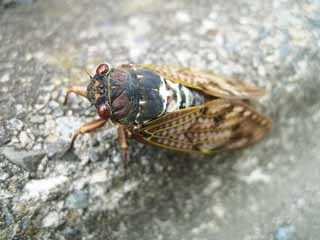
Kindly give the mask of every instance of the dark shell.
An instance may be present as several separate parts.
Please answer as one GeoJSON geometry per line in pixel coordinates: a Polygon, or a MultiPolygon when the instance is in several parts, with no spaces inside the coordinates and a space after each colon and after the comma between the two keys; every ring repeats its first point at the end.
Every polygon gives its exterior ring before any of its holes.
{"type": "Polygon", "coordinates": [[[132,69],[117,68],[112,70],[108,74],[100,73],[96,73],[87,87],[88,98],[93,105],[99,110],[101,105],[106,105],[110,106],[111,113],[110,117],[112,121],[127,125],[146,122],[156,118],[164,111],[165,106],[164,106],[162,97],[159,92],[160,87],[163,82],[158,74],[152,72],[152,71],[141,69],[136,70],[132,69]]]}
{"type": "Polygon", "coordinates": [[[111,103],[112,115],[111,120],[119,122],[123,124],[140,123],[154,119],[163,111],[163,107],[162,98],[159,93],[159,89],[162,82],[160,76],[150,71],[141,69],[135,70],[129,70],[115,69],[110,73],[111,85],[111,103]]]}

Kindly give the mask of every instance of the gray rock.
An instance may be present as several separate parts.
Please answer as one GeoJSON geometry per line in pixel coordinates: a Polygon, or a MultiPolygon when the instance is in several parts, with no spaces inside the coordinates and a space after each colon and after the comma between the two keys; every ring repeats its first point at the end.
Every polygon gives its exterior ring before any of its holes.
{"type": "Polygon", "coordinates": [[[23,194],[20,199],[29,200],[33,200],[37,201],[40,200],[45,201],[51,197],[51,195],[57,194],[62,194],[68,187],[68,183],[69,179],[65,176],[61,175],[57,176],[40,179],[32,180],[27,182],[23,189],[23,194]]]}
{"type": "Polygon", "coordinates": [[[22,147],[26,147],[27,145],[31,144],[32,139],[31,138],[27,132],[26,131],[22,131],[19,135],[19,140],[21,144],[22,147]]]}
{"type": "Polygon", "coordinates": [[[14,223],[15,222],[14,217],[10,210],[7,206],[3,204],[2,207],[0,204],[1,210],[1,212],[0,217],[2,214],[3,220],[4,218],[4,222],[6,225],[10,225],[14,223]]]}
{"type": "Polygon", "coordinates": [[[47,154],[49,159],[55,158],[59,158],[63,156],[68,151],[70,146],[70,142],[62,140],[58,140],[58,141],[51,143],[47,144],[46,146],[47,154]]]}
{"type": "Polygon", "coordinates": [[[88,205],[88,193],[83,191],[76,191],[72,193],[66,198],[65,205],[66,208],[75,209],[79,209],[86,208],[88,205]]]}
{"type": "Polygon", "coordinates": [[[58,102],[54,101],[50,101],[48,105],[49,108],[53,110],[58,108],[59,106],[60,108],[60,104],[58,102]]]}
{"type": "Polygon", "coordinates": [[[0,124],[0,147],[4,145],[9,142],[10,142],[10,135],[7,129],[6,128],[4,123],[2,124],[0,124]]]}
{"type": "Polygon", "coordinates": [[[94,1],[36,1],[32,4],[14,4],[14,8],[3,10],[2,4],[16,1],[0,1],[0,127],[1,152],[6,149],[5,143],[20,147],[22,142],[26,149],[35,148],[48,152],[39,166],[37,162],[25,164],[24,155],[30,152],[11,149],[0,156],[0,239],[111,239],[131,240],[164,239],[168,240],[215,239],[232,240],[236,239],[257,240],[284,239],[297,235],[301,239],[318,239],[320,222],[320,119],[319,82],[320,62],[319,0],[280,0],[263,1],[241,0],[215,0],[195,1],[187,0],[158,1],[152,0],[94,1]],[[149,63],[190,66],[253,82],[267,91],[261,100],[263,110],[274,122],[273,131],[259,144],[240,151],[206,156],[178,153],[141,144],[129,139],[129,161],[127,165],[127,178],[125,181],[121,157],[114,127],[109,123],[98,131],[79,137],[74,153],[63,154],[73,132],[81,125],[97,117],[95,109],[82,97],[71,95],[68,106],[61,106],[67,88],[72,85],[87,86],[89,79],[86,70],[93,76],[97,63],[108,62],[113,66],[123,63],[149,63]],[[25,168],[36,169],[37,179],[31,179],[25,168]]]}
{"type": "Polygon", "coordinates": [[[275,233],[274,234],[274,240],[297,240],[299,239],[297,235],[296,229],[294,225],[283,225],[276,229],[275,233]]]}
{"type": "Polygon", "coordinates": [[[78,119],[74,117],[61,117],[56,119],[57,126],[56,130],[56,134],[65,139],[70,138],[76,129],[78,128],[82,125],[80,119],[78,119]]]}
{"type": "Polygon", "coordinates": [[[20,120],[16,118],[13,118],[9,120],[7,125],[8,129],[13,130],[21,131],[23,129],[24,125],[24,123],[20,120]]]}
{"type": "Polygon", "coordinates": [[[18,5],[28,5],[32,4],[35,0],[1,0],[0,3],[0,9],[2,8],[6,9],[7,8],[14,7],[18,5]]]}
{"type": "Polygon", "coordinates": [[[31,117],[29,121],[32,123],[39,124],[44,122],[45,120],[45,118],[43,116],[35,115],[31,117]]]}
{"type": "Polygon", "coordinates": [[[59,213],[55,211],[51,211],[53,212],[48,213],[48,215],[44,217],[44,219],[42,221],[42,226],[45,228],[54,228],[58,227],[61,223],[59,219],[59,213]]]}
{"type": "Polygon", "coordinates": [[[46,152],[42,150],[38,151],[19,151],[17,150],[13,147],[4,147],[2,150],[1,154],[2,154],[11,162],[27,171],[32,172],[36,172],[39,165],[42,159],[46,156],[46,152]]]}

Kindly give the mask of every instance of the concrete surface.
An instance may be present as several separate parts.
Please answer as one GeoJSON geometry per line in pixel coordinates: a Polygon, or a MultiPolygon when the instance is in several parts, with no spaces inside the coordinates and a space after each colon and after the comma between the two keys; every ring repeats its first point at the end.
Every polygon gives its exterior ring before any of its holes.
{"type": "Polygon", "coordinates": [[[320,50],[320,2],[316,0],[295,0],[252,1],[248,0],[178,1],[133,0],[129,1],[35,1],[29,0],[9,1],[0,1],[0,239],[173,239],[276,240],[319,239],[320,227],[320,93],[320,50]],[[114,65],[121,63],[153,63],[178,64],[205,69],[251,81],[266,89],[268,94],[262,100],[264,112],[274,119],[274,128],[270,135],[256,146],[234,153],[226,153],[211,157],[176,153],[147,146],[131,141],[128,178],[125,182],[115,128],[109,125],[101,131],[80,138],[73,153],[63,155],[72,133],[80,125],[95,117],[95,112],[84,99],[72,97],[68,107],[61,106],[66,87],[77,84],[86,85],[88,80],[85,70],[93,72],[97,64],[107,61],[114,65]]]}

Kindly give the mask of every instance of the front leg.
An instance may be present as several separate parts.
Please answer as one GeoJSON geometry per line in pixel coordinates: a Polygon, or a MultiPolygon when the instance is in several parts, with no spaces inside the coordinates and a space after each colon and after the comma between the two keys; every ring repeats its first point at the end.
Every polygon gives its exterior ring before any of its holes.
{"type": "Polygon", "coordinates": [[[120,145],[122,152],[122,158],[126,163],[127,161],[128,155],[128,151],[127,136],[127,132],[126,134],[127,129],[123,126],[119,126],[118,129],[118,133],[120,145]]]}
{"type": "Polygon", "coordinates": [[[72,138],[72,140],[69,149],[70,151],[73,148],[74,144],[74,143],[76,139],[79,135],[83,135],[83,134],[91,132],[97,129],[102,127],[108,121],[104,119],[97,119],[95,120],[94,120],[81,126],[74,134],[72,138]]]}
{"type": "Polygon", "coordinates": [[[65,96],[64,105],[66,105],[68,101],[68,96],[69,98],[70,93],[75,93],[76,95],[80,95],[87,98],[88,97],[87,94],[87,89],[86,87],[78,86],[74,86],[69,88],[68,87],[67,92],[65,96]]]}

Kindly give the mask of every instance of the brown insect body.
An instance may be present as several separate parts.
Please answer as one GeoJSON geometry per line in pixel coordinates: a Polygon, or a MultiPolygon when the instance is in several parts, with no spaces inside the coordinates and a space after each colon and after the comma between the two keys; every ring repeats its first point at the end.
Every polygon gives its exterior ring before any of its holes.
{"type": "Polygon", "coordinates": [[[96,74],[92,77],[87,89],[73,87],[69,89],[68,93],[73,92],[87,97],[96,108],[100,119],[86,125],[78,130],[73,139],[72,145],[77,136],[93,130],[104,125],[109,119],[120,126],[121,145],[124,151],[127,151],[126,137],[127,133],[139,141],[170,149],[179,151],[203,153],[207,154],[225,150],[230,150],[243,147],[254,143],[261,139],[271,128],[271,120],[259,113],[250,106],[248,99],[260,96],[265,93],[253,85],[225,78],[221,76],[192,69],[158,65],[122,65],[116,68],[111,68],[106,64],[102,64],[96,69],[96,74]]]}

